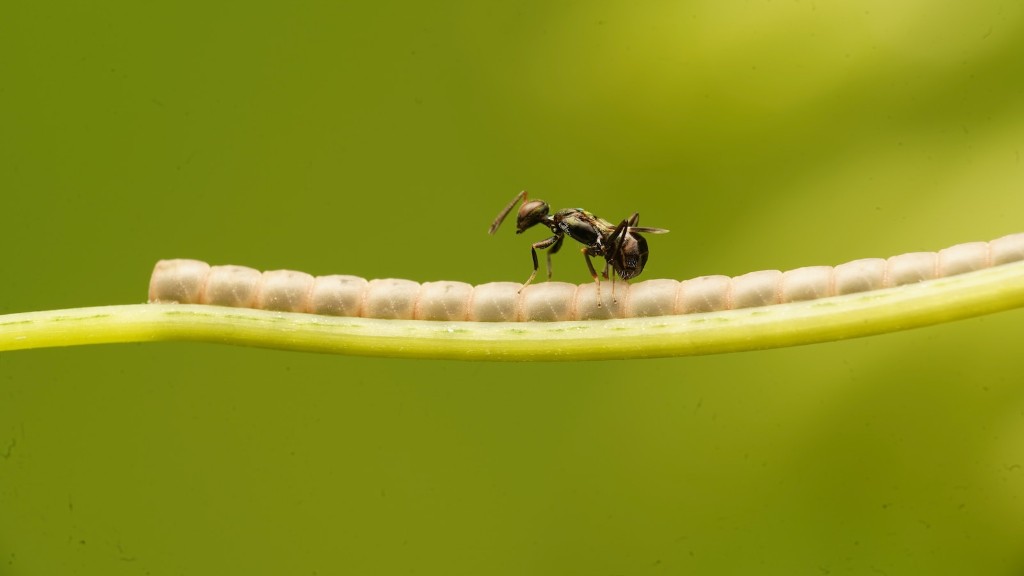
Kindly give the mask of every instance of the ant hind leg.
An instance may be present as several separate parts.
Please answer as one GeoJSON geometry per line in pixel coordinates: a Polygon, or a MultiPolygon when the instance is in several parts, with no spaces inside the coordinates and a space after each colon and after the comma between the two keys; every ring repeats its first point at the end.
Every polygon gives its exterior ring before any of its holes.
{"type": "MultiPolygon", "coordinates": [[[[600,280],[591,260],[590,255],[585,247],[580,251],[583,253],[589,271],[596,284],[597,303],[598,307],[602,307],[601,298],[601,285],[600,280]]],[[[606,279],[607,275],[605,275],[606,279]]]]}

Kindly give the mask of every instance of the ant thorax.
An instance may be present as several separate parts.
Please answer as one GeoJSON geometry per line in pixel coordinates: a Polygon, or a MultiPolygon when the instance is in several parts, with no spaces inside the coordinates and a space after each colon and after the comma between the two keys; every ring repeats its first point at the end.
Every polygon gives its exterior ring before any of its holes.
{"type": "Polygon", "coordinates": [[[575,240],[585,245],[590,246],[600,245],[603,235],[596,218],[581,209],[564,209],[555,214],[555,220],[560,230],[575,240]]]}

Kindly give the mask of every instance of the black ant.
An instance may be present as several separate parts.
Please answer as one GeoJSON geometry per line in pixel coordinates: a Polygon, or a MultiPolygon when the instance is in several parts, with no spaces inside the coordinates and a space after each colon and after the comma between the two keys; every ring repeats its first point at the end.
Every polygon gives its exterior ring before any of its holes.
{"type": "Polygon", "coordinates": [[[489,234],[494,234],[503,221],[519,201],[523,201],[517,216],[517,235],[537,224],[545,225],[554,233],[552,237],[532,244],[533,272],[524,284],[523,289],[534,280],[539,267],[537,249],[548,249],[547,260],[548,278],[551,279],[551,256],[561,249],[565,234],[584,245],[581,251],[585,258],[590,274],[597,284],[598,300],[600,304],[600,281],[591,260],[591,256],[603,256],[606,262],[602,275],[605,279],[609,279],[609,267],[622,279],[627,280],[639,276],[647,262],[649,254],[647,242],[638,232],[661,234],[670,230],[658,228],[638,227],[639,213],[635,213],[628,219],[622,220],[617,226],[580,208],[561,209],[553,215],[549,215],[550,206],[542,200],[529,200],[525,190],[517,195],[498,215],[490,227],[489,234]]]}

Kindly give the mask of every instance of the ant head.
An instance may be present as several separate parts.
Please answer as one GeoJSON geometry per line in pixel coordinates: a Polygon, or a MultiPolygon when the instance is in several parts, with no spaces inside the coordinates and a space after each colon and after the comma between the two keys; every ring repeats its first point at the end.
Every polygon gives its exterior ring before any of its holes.
{"type": "Polygon", "coordinates": [[[541,200],[534,200],[523,203],[519,210],[517,218],[517,234],[522,232],[531,227],[544,221],[549,212],[549,205],[545,202],[541,200]]]}

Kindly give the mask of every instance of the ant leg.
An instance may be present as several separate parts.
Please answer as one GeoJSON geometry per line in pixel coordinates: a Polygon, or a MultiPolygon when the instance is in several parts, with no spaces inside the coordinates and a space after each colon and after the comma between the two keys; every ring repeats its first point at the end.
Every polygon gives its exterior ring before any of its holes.
{"type": "Polygon", "coordinates": [[[513,200],[501,211],[493,222],[488,231],[489,234],[493,235],[506,217],[520,200],[527,200],[527,191],[523,190],[513,198],[513,200]]]}
{"type": "Polygon", "coordinates": [[[615,280],[615,276],[614,269],[609,276],[609,269],[610,265],[607,260],[604,269],[602,272],[602,276],[606,279],[610,278],[612,285],[612,297],[613,303],[617,303],[617,299],[615,297],[615,287],[616,285],[615,280]]]}
{"type": "Polygon", "coordinates": [[[542,249],[547,248],[558,242],[563,237],[560,235],[555,235],[555,236],[531,245],[531,253],[533,261],[533,271],[528,279],[519,290],[519,293],[534,280],[539,268],[539,263],[536,250],[539,248],[542,249]]]}
{"type": "Polygon", "coordinates": [[[552,276],[552,271],[551,256],[559,251],[562,246],[562,244],[565,236],[561,236],[555,243],[547,252],[547,260],[548,280],[550,280],[552,276]]]}
{"type": "MultiPolygon", "coordinates": [[[[639,214],[638,212],[632,215],[628,220],[624,220],[619,223],[608,238],[610,245],[606,257],[605,277],[608,278],[608,265],[612,260],[616,260],[621,254],[622,248],[631,226],[638,222],[639,214]]],[[[613,303],[618,301],[615,298],[615,269],[611,274],[613,303]]]]}
{"type": "Polygon", "coordinates": [[[586,263],[590,273],[597,286],[596,288],[598,307],[601,307],[601,301],[600,280],[591,260],[590,255],[587,251],[587,248],[582,248],[581,251],[585,257],[586,263]]]}
{"type": "Polygon", "coordinates": [[[641,227],[638,226],[639,222],[639,213],[635,212],[626,222],[627,226],[628,226],[627,233],[634,232],[661,234],[669,232],[669,230],[659,228],[641,227]]]}
{"type": "MultiPolygon", "coordinates": [[[[629,233],[628,229],[630,225],[628,220],[624,220],[620,222],[609,236],[608,241],[610,245],[611,254],[616,255],[621,251],[621,247],[626,235],[629,233]]],[[[633,216],[638,218],[638,212],[633,216]]]]}
{"type": "MultiPolygon", "coordinates": [[[[608,247],[606,251],[606,262],[609,263],[614,260],[620,255],[625,238],[628,233],[629,228],[627,220],[623,220],[608,237],[608,247]]],[[[606,263],[605,274],[605,278],[608,278],[607,271],[608,267],[606,263]]],[[[634,218],[638,215],[634,213],[634,218]]]]}

